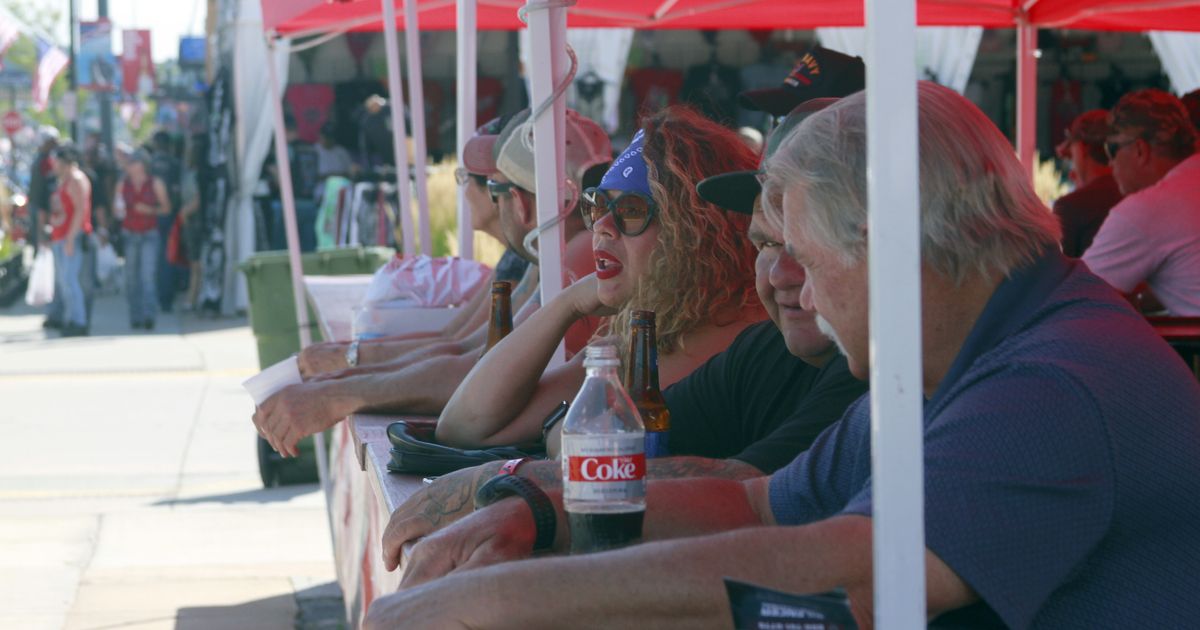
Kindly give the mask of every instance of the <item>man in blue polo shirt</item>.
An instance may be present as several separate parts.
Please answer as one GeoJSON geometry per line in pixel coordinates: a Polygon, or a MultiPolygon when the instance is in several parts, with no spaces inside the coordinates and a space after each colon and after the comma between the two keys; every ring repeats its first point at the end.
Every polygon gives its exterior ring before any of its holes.
{"type": "MultiPolygon", "coordinates": [[[[1037,198],[1006,140],[979,110],[950,89],[924,82],[919,85],[920,141],[927,609],[936,626],[1021,628],[1192,627],[1200,610],[1200,387],[1178,357],[1112,288],[1057,250],[1058,224],[1037,198]]],[[[481,566],[528,555],[538,537],[537,523],[563,522],[560,506],[549,520],[537,501],[507,497],[424,540],[414,548],[407,584],[455,573],[374,603],[366,627],[381,628],[402,618],[420,625],[543,627],[559,624],[694,628],[727,626],[730,614],[722,577],[801,594],[844,588],[860,625],[873,619],[869,393],[792,463],[771,476],[745,481],[698,479],[652,482],[648,488],[643,539],[678,538],[612,552],[481,566]]],[[[769,160],[763,196],[769,212],[783,208],[785,245],[808,274],[800,304],[813,310],[846,354],[851,372],[864,377],[868,370],[865,97],[859,93],[809,117],[769,160]]],[[[566,527],[556,527],[553,548],[564,549],[570,535],[566,527]]]]}

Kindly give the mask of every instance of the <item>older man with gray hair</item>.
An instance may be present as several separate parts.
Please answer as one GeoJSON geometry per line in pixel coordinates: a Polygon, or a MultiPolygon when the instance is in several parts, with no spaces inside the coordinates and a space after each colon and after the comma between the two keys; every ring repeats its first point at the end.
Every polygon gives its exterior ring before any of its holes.
{"type": "MultiPolygon", "coordinates": [[[[924,82],[919,85],[921,206],[927,608],[934,623],[960,627],[1184,627],[1195,623],[1200,582],[1200,414],[1200,387],[1172,351],[1114,290],[1057,249],[1058,224],[1038,199],[1007,141],[980,111],[952,90],[924,82]]],[[[731,578],[789,592],[818,593],[844,587],[859,626],[872,626],[872,510],[870,401],[868,393],[794,461],[771,476],[740,482],[707,478],[650,482],[643,539],[661,541],[599,554],[476,567],[530,554],[538,507],[519,498],[505,498],[420,542],[412,556],[454,574],[373,603],[367,627],[524,627],[581,626],[728,627],[731,610],[721,578],[731,578]]],[[[764,200],[784,217],[786,247],[808,272],[801,305],[816,310],[847,355],[851,371],[864,378],[868,372],[867,239],[866,211],[866,98],[861,92],[806,119],[769,162],[764,200]]],[[[556,528],[555,548],[567,548],[568,527],[556,528]]]]}

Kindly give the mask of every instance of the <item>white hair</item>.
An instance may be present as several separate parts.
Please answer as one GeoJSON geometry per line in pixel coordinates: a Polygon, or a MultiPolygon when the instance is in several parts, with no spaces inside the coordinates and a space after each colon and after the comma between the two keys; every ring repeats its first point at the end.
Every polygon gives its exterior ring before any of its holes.
{"type": "MultiPolygon", "coordinates": [[[[920,201],[922,261],[957,284],[973,274],[1005,274],[1035,259],[1045,248],[1057,246],[1061,234],[1058,222],[1033,191],[1030,173],[1020,164],[1006,138],[976,106],[952,90],[924,80],[918,84],[920,201]]],[[[859,92],[811,115],[789,135],[768,162],[763,204],[779,206],[783,192],[801,195],[807,211],[796,219],[808,239],[840,255],[848,265],[866,256],[866,93],[859,92]]]]}

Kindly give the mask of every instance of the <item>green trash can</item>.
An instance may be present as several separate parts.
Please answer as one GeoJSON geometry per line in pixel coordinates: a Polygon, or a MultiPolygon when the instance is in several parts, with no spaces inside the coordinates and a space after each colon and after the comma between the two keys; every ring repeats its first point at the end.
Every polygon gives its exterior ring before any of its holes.
{"type": "MultiPolygon", "coordinates": [[[[246,278],[250,304],[250,323],[256,339],[260,368],[265,368],[300,351],[299,330],[295,310],[287,251],[269,251],[254,254],[239,266],[246,278]]],[[[372,273],[392,258],[394,249],[380,247],[350,247],[302,254],[302,267],[304,275],[347,275],[372,273]]],[[[312,438],[305,438],[298,445],[300,456],[294,459],[284,459],[272,450],[265,440],[257,436],[260,474],[266,487],[291,484],[316,482],[318,478],[312,438]]],[[[310,334],[314,342],[322,340],[315,313],[309,308],[310,334]]]]}

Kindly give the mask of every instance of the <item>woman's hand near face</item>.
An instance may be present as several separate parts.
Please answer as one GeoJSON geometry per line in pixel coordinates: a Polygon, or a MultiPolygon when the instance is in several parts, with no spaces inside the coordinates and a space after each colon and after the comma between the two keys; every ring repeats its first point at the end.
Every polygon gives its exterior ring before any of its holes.
{"type": "Polygon", "coordinates": [[[573,310],[578,317],[593,316],[608,316],[616,314],[618,310],[601,303],[599,296],[599,282],[596,275],[592,273],[573,283],[563,290],[564,298],[569,300],[573,310]]]}

